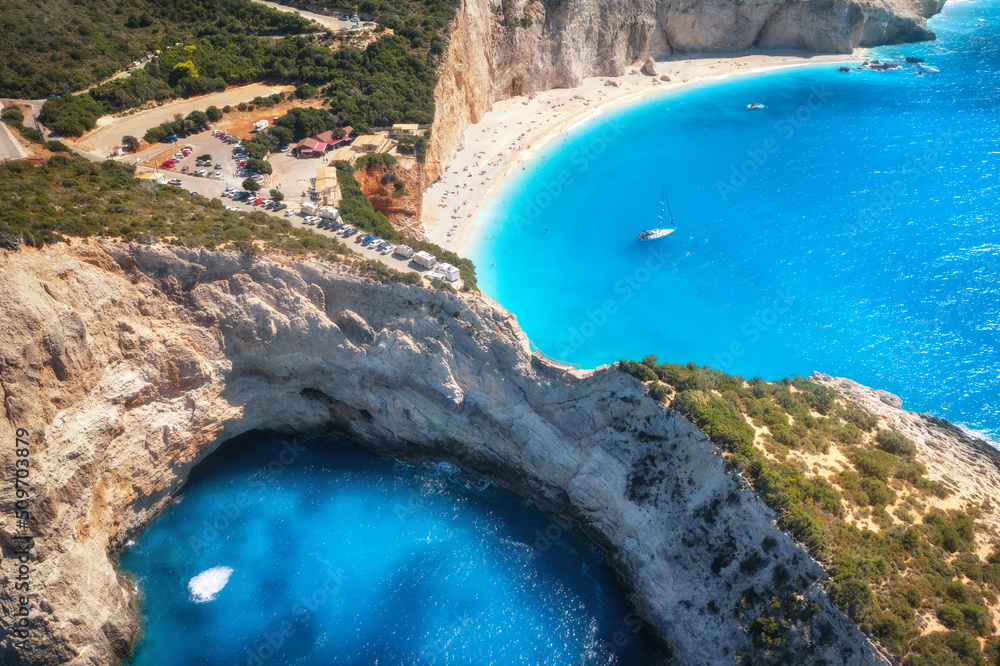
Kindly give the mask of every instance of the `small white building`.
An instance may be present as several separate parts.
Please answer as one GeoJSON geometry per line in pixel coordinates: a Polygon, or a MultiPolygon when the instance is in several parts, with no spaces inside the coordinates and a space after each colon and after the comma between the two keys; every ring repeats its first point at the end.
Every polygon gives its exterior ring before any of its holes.
{"type": "Polygon", "coordinates": [[[399,245],[394,249],[393,254],[403,258],[408,259],[414,256],[414,252],[412,248],[406,245],[399,245]]]}
{"type": "Polygon", "coordinates": [[[437,265],[436,270],[440,272],[443,276],[443,278],[449,282],[456,282],[460,277],[460,272],[458,268],[448,263],[441,263],[437,265]]]}
{"type": "Polygon", "coordinates": [[[433,255],[425,251],[415,252],[412,258],[416,263],[429,269],[434,268],[437,263],[436,257],[433,255]]]}

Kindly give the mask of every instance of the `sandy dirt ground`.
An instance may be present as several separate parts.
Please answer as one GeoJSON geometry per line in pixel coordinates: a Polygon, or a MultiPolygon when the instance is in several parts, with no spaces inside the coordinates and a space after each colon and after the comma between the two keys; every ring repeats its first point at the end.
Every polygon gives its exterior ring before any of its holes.
{"type": "Polygon", "coordinates": [[[610,110],[657,95],[669,94],[687,86],[763,71],[806,65],[848,63],[858,58],[850,55],[816,55],[789,52],[774,54],[757,54],[665,60],[657,62],[657,76],[633,75],[588,78],[577,88],[552,90],[527,97],[516,97],[497,103],[483,119],[466,130],[463,147],[451,162],[443,176],[425,191],[421,219],[430,241],[460,253],[474,243],[485,224],[479,217],[480,211],[510,172],[536,156],[544,159],[544,151],[552,140],[587,122],[593,122],[610,110]],[[664,75],[671,77],[669,83],[659,80],[664,75]],[[613,81],[617,86],[608,86],[606,81],[613,81]]]}

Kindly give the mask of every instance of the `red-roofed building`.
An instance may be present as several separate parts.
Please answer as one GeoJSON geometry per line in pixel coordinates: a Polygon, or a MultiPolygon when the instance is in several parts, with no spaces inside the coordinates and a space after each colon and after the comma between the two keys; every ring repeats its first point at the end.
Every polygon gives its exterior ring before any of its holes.
{"type": "Polygon", "coordinates": [[[314,157],[326,153],[327,144],[314,138],[305,138],[293,147],[291,151],[302,157],[314,157]]]}
{"type": "Polygon", "coordinates": [[[331,131],[325,131],[312,137],[307,138],[302,140],[292,148],[292,153],[305,157],[314,157],[323,154],[328,150],[346,142],[350,141],[349,134],[353,129],[349,126],[344,128],[345,138],[339,138],[331,131]]]}

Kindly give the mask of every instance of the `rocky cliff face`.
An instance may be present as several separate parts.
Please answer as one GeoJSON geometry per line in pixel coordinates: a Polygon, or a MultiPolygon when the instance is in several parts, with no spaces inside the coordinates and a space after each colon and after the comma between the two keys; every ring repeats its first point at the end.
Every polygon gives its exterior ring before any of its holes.
{"type": "Polygon", "coordinates": [[[464,0],[451,31],[450,44],[436,92],[436,111],[427,164],[431,180],[441,173],[459,146],[466,126],[479,120],[496,101],[521,94],[577,85],[585,76],[620,76],[640,58],[694,52],[734,52],[750,49],[794,49],[845,54],[857,47],[931,39],[934,35],[925,29],[926,18],[939,11],[945,0],[700,0],[464,0]]]}
{"type": "Polygon", "coordinates": [[[114,664],[129,648],[137,627],[132,591],[113,566],[119,544],[154,518],[196,465],[222,441],[253,428],[288,433],[340,432],[376,452],[411,459],[447,460],[508,487],[546,509],[575,520],[609,555],[647,627],[662,640],[676,663],[728,663],[735,652],[752,664],[767,660],[750,635],[752,618],[734,619],[740,597],[748,591],[800,600],[804,613],[792,619],[786,636],[796,663],[879,663],[879,652],[833,604],[822,587],[823,570],[774,524],[775,515],[727,470],[715,446],[684,418],[659,406],[636,380],[613,368],[579,372],[555,367],[533,355],[513,316],[487,301],[401,285],[372,283],[330,265],[138,245],[82,243],[0,256],[0,381],[4,410],[0,423],[0,466],[15,469],[15,436],[20,428],[29,447],[33,550],[28,566],[32,590],[28,602],[30,651],[16,647],[12,623],[21,602],[12,589],[16,494],[7,475],[0,487],[0,539],[4,584],[0,591],[0,662],[7,664],[114,664]]]}

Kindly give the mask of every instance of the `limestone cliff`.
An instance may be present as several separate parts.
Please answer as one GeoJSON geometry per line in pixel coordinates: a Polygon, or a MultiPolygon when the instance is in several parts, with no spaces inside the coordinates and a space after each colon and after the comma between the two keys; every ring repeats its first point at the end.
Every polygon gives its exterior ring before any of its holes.
{"type": "Polygon", "coordinates": [[[694,52],[734,52],[750,49],[793,49],[846,54],[856,47],[932,39],[934,35],[925,28],[926,18],[941,10],[942,0],[714,0],[464,0],[450,32],[450,42],[435,95],[436,111],[427,164],[432,179],[440,174],[459,146],[466,126],[479,120],[497,101],[512,96],[579,84],[584,77],[621,75],[640,58],[694,52]]]}
{"type": "Polygon", "coordinates": [[[582,372],[556,367],[532,354],[513,316],[484,299],[455,296],[405,285],[372,283],[328,264],[139,245],[82,243],[0,255],[0,381],[4,410],[0,423],[0,466],[14,470],[17,428],[29,451],[33,548],[29,566],[30,651],[15,648],[11,625],[20,600],[13,590],[17,561],[11,560],[16,496],[8,476],[0,487],[0,543],[2,563],[0,663],[7,664],[114,664],[129,648],[137,627],[132,590],[115,570],[116,553],[123,541],[143,527],[183,484],[191,469],[222,441],[253,428],[288,433],[340,432],[373,451],[404,458],[446,460],[504,485],[548,510],[570,517],[609,555],[647,627],[662,640],[676,663],[727,663],[736,652],[752,663],[767,661],[749,632],[752,618],[734,619],[741,594],[751,587],[764,595],[783,587],[809,611],[791,619],[786,635],[795,663],[881,663],[878,650],[827,598],[822,568],[774,524],[775,516],[726,465],[707,437],[677,413],[664,410],[633,377],[612,367],[582,372]]]}

